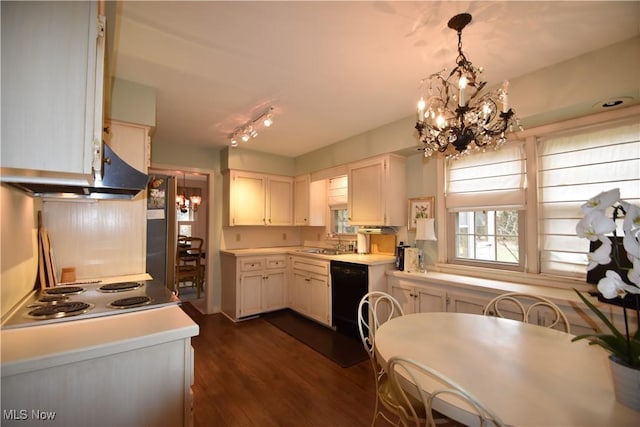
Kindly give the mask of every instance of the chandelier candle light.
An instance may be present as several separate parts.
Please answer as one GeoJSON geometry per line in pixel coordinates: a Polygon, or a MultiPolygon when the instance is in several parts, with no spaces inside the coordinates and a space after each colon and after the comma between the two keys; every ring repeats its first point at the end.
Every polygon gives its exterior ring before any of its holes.
{"type": "Polygon", "coordinates": [[[462,51],[462,30],[473,20],[470,14],[464,13],[455,16],[449,20],[448,27],[457,31],[458,37],[458,54],[456,65],[445,79],[447,68],[420,81],[423,94],[418,103],[418,119],[415,127],[419,134],[419,140],[423,145],[424,156],[428,157],[437,152],[443,153],[449,159],[455,159],[472,149],[483,150],[491,146],[497,149],[506,142],[505,133],[515,125],[522,130],[518,119],[509,105],[507,80],[497,91],[479,95],[487,83],[478,79],[483,67],[477,68],[467,59],[462,51]]]}

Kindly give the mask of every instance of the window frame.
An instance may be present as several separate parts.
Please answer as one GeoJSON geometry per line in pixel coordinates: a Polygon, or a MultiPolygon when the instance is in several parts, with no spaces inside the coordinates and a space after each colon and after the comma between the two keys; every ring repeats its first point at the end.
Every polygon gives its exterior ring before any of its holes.
{"type": "MultiPolygon", "coordinates": [[[[463,258],[456,257],[456,215],[461,212],[478,212],[481,210],[470,210],[468,211],[456,211],[447,213],[447,240],[453,243],[448,246],[448,251],[447,258],[451,264],[488,268],[499,270],[503,270],[524,272],[525,268],[526,255],[524,234],[526,234],[526,216],[524,210],[517,210],[518,214],[518,249],[519,263],[509,263],[497,261],[463,258]]],[[[484,209],[488,211],[510,210],[497,207],[490,209],[484,209]]]]}

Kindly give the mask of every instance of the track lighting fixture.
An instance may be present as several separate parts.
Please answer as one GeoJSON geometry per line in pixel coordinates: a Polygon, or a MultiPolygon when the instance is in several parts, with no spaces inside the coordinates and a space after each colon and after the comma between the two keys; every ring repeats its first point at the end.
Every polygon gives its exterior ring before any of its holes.
{"type": "Polygon", "coordinates": [[[243,125],[235,129],[229,136],[230,143],[232,147],[238,147],[238,137],[244,142],[248,142],[252,138],[256,138],[258,135],[258,126],[270,127],[273,123],[273,115],[274,107],[271,106],[255,118],[247,122],[243,125]]]}

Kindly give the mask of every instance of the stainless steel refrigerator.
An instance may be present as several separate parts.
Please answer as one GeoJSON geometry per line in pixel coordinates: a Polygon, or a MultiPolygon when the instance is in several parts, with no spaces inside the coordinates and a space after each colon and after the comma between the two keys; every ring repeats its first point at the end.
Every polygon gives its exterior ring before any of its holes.
{"type": "Polygon", "coordinates": [[[155,280],[164,282],[169,289],[174,289],[175,269],[177,241],[177,214],[175,202],[176,196],[176,177],[151,173],[147,190],[147,250],[146,261],[147,271],[155,280]]]}

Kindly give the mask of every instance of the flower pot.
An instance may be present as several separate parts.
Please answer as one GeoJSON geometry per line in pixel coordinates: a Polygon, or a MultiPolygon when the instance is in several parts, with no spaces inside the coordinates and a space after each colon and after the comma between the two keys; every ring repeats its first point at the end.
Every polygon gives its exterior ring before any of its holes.
{"type": "Polygon", "coordinates": [[[640,369],[634,369],[618,362],[614,357],[610,356],[609,359],[610,363],[615,394],[617,401],[624,405],[634,409],[640,412],[640,369]]]}

